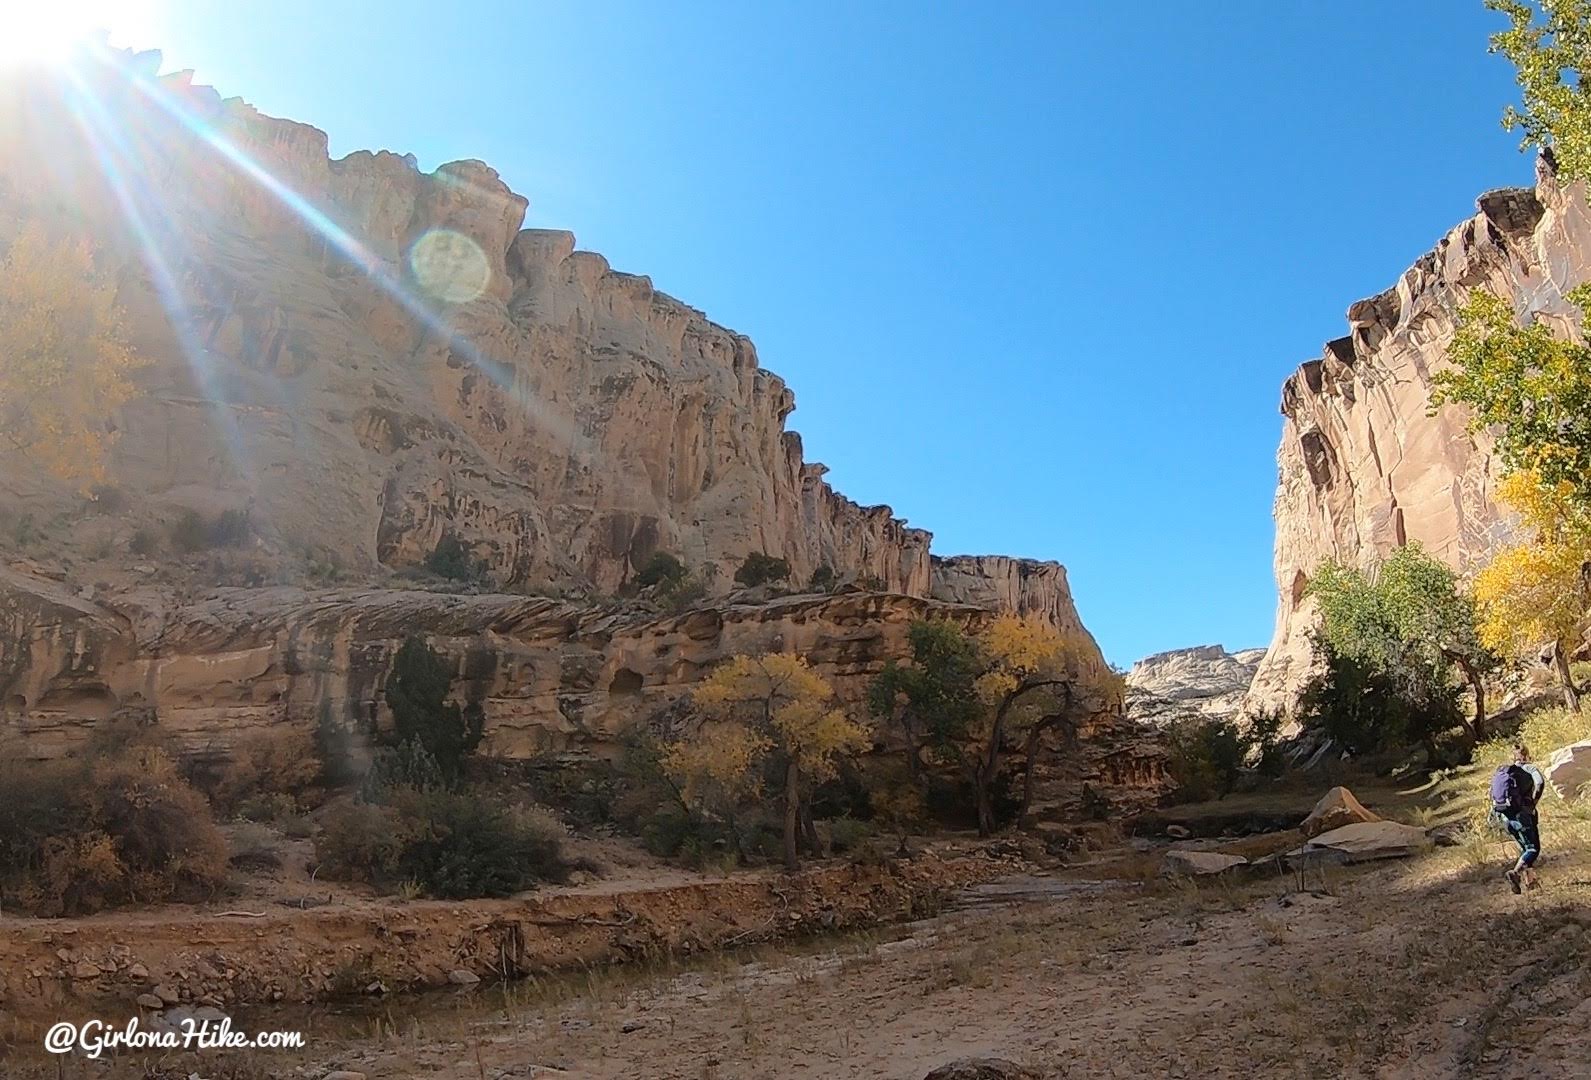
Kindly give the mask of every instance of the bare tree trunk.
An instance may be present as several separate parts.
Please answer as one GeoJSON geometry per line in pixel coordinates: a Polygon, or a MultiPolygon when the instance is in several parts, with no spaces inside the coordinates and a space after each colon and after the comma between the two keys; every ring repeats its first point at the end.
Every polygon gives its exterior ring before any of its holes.
{"type": "Polygon", "coordinates": [[[822,856],[822,846],[817,832],[809,799],[801,799],[799,814],[801,835],[808,854],[814,857],[822,856]]]}
{"type": "Polygon", "coordinates": [[[1567,650],[1563,648],[1562,643],[1554,644],[1554,662],[1562,685],[1565,703],[1569,710],[1577,713],[1581,711],[1580,695],[1572,677],[1567,650]]]}
{"type": "Polygon", "coordinates": [[[797,845],[799,810],[799,785],[798,767],[793,758],[787,764],[786,771],[784,829],[784,850],[786,870],[794,872],[799,864],[797,845]]]}
{"type": "Polygon", "coordinates": [[[1019,816],[1025,817],[1030,810],[1034,788],[1034,777],[1042,733],[1044,729],[1042,725],[1035,725],[1029,732],[1026,740],[1025,757],[1025,768],[1023,794],[1019,816]]]}

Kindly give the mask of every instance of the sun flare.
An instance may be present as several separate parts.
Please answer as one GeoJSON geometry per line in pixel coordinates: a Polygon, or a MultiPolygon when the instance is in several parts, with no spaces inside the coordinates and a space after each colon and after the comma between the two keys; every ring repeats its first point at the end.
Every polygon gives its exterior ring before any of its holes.
{"type": "Polygon", "coordinates": [[[19,66],[57,63],[69,56],[75,47],[99,31],[108,31],[114,44],[148,44],[153,26],[153,3],[136,0],[0,0],[0,66],[19,66]]]}

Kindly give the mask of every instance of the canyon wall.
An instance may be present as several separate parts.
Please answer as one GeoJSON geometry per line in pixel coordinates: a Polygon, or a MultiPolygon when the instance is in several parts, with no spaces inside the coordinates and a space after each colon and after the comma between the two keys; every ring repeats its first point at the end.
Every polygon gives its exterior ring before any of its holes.
{"type": "MultiPolygon", "coordinates": [[[[483,753],[509,759],[614,760],[635,733],[671,736],[689,689],[717,664],[734,655],[789,650],[803,655],[832,685],[852,716],[866,716],[866,689],[888,661],[908,655],[907,630],[916,618],[947,618],[975,630],[993,616],[988,608],[884,593],[790,596],[755,604],[717,603],[673,616],[506,594],[459,595],[396,589],[233,588],[186,597],[168,588],[141,588],[93,599],[61,582],[0,568],[0,634],[8,646],[0,677],[7,740],[0,752],[44,759],[81,747],[100,718],[154,721],[191,756],[224,758],[242,740],[289,725],[305,729],[328,719],[367,739],[390,724],[383,690],[399,646],[410,634],[424,637],[454,671],[453,694],[461,705],[480,709],[484,720],[483,753]]],[[[1092,701],[1079,745],[1047,757],[1035,807],[1058,817],[1074,812],[1086,787],[1121,809],[1143,809],[1169,790],[1162,747],[1122,717],[1120,699],[1092,701]]],[[[876,731],[877,750],[894,751],[890,731],[876,731]]]]}
{"type": "MultiPolygon", "coordinates": [[[[760,365],[753,343],[593,253],[578,251],[569,232],[521,228],[527,204],[480,161],[453,162],[425,175],[404,155],[361,152],[331,161],[323,131],[266,115],[179,76],[153,78],[158,57],[119,55],[76,84],[41,78],[0,82],[0,247],[30,223],[91,240],[115,276],[137,349],[154,363],[137,375],[142,393],[114,421],[119,433],[104,482],[126,507],[114,528],[95,522],[45,535],[42,547],[88,574],[111,574],[140,528],[158,537],[178,515],[246,514],[259,580],[283,581],[310,564],[358,577],[417,566],[448,537],[500,588],[551,587],[602,596],[619,590],[655,550],[673,552],[720,595],[748,552],[787,558],[797,585],[826,565],[841,579],[918,597],[934,593],[927,531],[910,527],[884,506],[863,507],[834,492],[786,422],[796,402],[783,380],[760,365]]],[[[1020,596],[1033,609],[1058,613],[1071,606],[1059,566],[994,560],[995,581],[972,582],[979,561],[958,562],[944,592],[1020,596]]],[[[77,494],[11,459],[0,479],[0,512],[29,515],[42,529],[82,509],[77,494]]]]}
{"type": "MultiPolygon", "coordinates": [[[[1039,615],[1085,645],[1091,666],[1105,666],[1077,612],[1061,565],[999,556],[929,557],[930,533],[836,494],[786,425],[795,397],[745,338],[575,245],[570,232],[521,228],[527,204],[480,161],[453,162],[425,175],[408,156],[362,152],[331,161],[326,134],[193,85],[187,75],[156,77],[158,56],[114,54],[68,79],[0,80],[0,253],[27,228],[92,244],[147,366],[136,373],[140,396],[116,412],[106,475],[78,490],[12,454],[0,474],[0,729],[14,754],[50,758],[81,744],[99,719],[125,716],[156,723],[193,753],[223,755],[249,733],[329,717],[371,733],[385,722],[382,688],[399,641],[420,634],[450,659],[460,700],[483,711],[488,754],[613,756],[628,732],[666,724],[701,673],[735,653],[788,650],[806,654],[858,715],[867,684],[888,660],[905,658],[910,620],[933,615],[974,623],[999,610],[1039,615]],[[673,616],[614,600],[658,551],[676,554],[705,588],[694,610],[673,616]],[[754,551],[786,558],[798,593],[822,567],[834,572],[826,591],[783,597],[734,587],[733,571],[754,551]],[[444,585],[424,566],[445,550],[465,580],[444,585]]],[[[1048,761],[1035,806],[1059,817],[1089,788],[1122,805],[1151,803],[1167,786],[1161,748],[1122,717],[1119,701],[1099,701],[1076,746],[1048,761]]]]}
{"type": "Polygon", "coordinates": [[[1275,635],[1255,678],[1247,709],[1289,708],[1312,667],[1308,634],[1316,615],[1306,585],[1320,563],[1328,559],[1364,566],[1397,546],[1413,540],[1464,574],[1510,540],[1510,515],[1494,499],[1497,472],[1488,435],[1467,431],[1467,410],[1451,406],[1429,415],[1431,376],[1444,362],[1459,310],[1471,290],[1481,287],[1510,298],[1522,315],[1544,318],[1567,334],[1579,321],[1564,295],[1587,278],[1591,257],[1591,218],[1582,188],[1561,188],[1547,158],[1539,162],[1535,189],[1503,189],[1480,196],[1476,215],[1455,228],[1384,293],[1354,304],[1348,311],[1349,331],[1286,380],[1282,393],[1283,434],[1278,455],[1275,561],[1279,598],[1275,635]]]}

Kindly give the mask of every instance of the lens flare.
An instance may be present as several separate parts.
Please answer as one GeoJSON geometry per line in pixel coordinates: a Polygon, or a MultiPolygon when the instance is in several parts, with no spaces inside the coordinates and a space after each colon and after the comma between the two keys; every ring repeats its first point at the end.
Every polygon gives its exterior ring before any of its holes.
{"type": "Polygon", "coordinates": [[[479,245],[465,235],[449,229],[438,228],[426,232],[411,246],[408,257],[409,267],[418,286],[431,298],[449,304],[467,303],[481,296],[489,284],[491,272],[487,258],[479,245]]]}
{"type": "Polygon", "coordinates": [[[146,37],[153,20],[153,4],[147,0],[0,0],[0,67],[44,64],[55,65],[65,60],[81,45],[98,31],[105,31],[117,37],[146,37]]]}

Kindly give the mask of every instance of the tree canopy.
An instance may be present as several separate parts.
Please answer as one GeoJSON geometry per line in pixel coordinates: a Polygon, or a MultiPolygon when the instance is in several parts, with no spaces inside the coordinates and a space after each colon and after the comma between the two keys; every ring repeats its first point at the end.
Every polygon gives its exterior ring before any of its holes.
{"type": "Polygon", "coordinates": [[[869,733],[837,706],[832,687],[799,655],[774,653],[760,656],[737,656],[718,667],[701,683],[692,696],[696,729],[664,750],[663,766],[679,783],[688,802],[729,810],[760,790],[766,765],[772,763],[782,770],[781,796],[784,804],[784,851],[787,868],[798,865],[798,830],[811,785],[833,777],[841,759],[866,749],[869,733]]]}
{"type": "MultiPolygon", "coordinates": [[[[1450,402],[1470,405],[1472,430],[1493,430],[1502,463],[1511,471],[1534,470],[1547,485],[1570,484],[1582,500],[1591,504],[1591,348],[1555,335],[1551,327],[1536,318],[1521,326],[1509,301],[1482,290],[1474,290],[1462,310],[1458,329],[1447,355],[1452,366],[1433,375],[1432,410],[1450,402]]],[[[1591,301],[1591,285],[1582,285],[1568,296],[1584,312],[1591,301]]],[[[1591,324],[1582,319],[1582,329],[1591,330],[1591,324]]]]}
{"type": "Polygon", "coordinates": [[[57,241],[36,225],[24,228],[0,254],[0,325],[6,332],[0,344],[0,448],[27,455],[58,477],[87,484],[103,477],[105,456],[115,436],[107,424],[114,412],[137,393],[128,375],[144,363],[129,344],[113,279],[96,261],[88,243],[57,241]]]}
{"type": "Polygon", "coordinates": [[[1484,738],[1485,714],[1484,674],[1496,666],[1496,658],[1477,633],[1475,600],[1460,587],[1454,572],[1414,542],[1396,549],[1368,572],[1329,561],[1318,568],[1309,588],[1321,610],[1320,640],[1330,651],[1390,680],[1416,706],[1445,696],[1457,665],[1475,690],[1474,736],[1484,738]]]}
{"type": "Polygon", "coordinates": [[[1479,630],[1482,641],[1500,653],[1516,654],[1530,648],[1550,644],[1567,705],[1578,712],[1579,694],[1569,670],[1569,657],[1584,637],[1591,600],[1591,516],[1575,485],[1567,481],[1547,483],[1538,472],[1527,470],[1509,476],[1500,489],[1500,496],[1521,513],[1521,524],[1534,534],[1530,540],[1502,551],[1476,575],[1475,590],[1481,616],[1479,630]]]}
{"type": "Polygon", "coordinates": [[[1521,148],[1539,147],[1552,149],[1561,175],[1569,179],[1591,178],[1591,91],[1582,77],[1591,72],[1591,3],[1586,0],[1487,0],[1487,6],[1508,16],[1510,27],[1491,36],[1490,51],[1504,55],[1516,67],[1516,78],[1522,94],[1522,106],[1509,106],[1502,117],[1505,129],[1523,132],[1521,148]]]}

